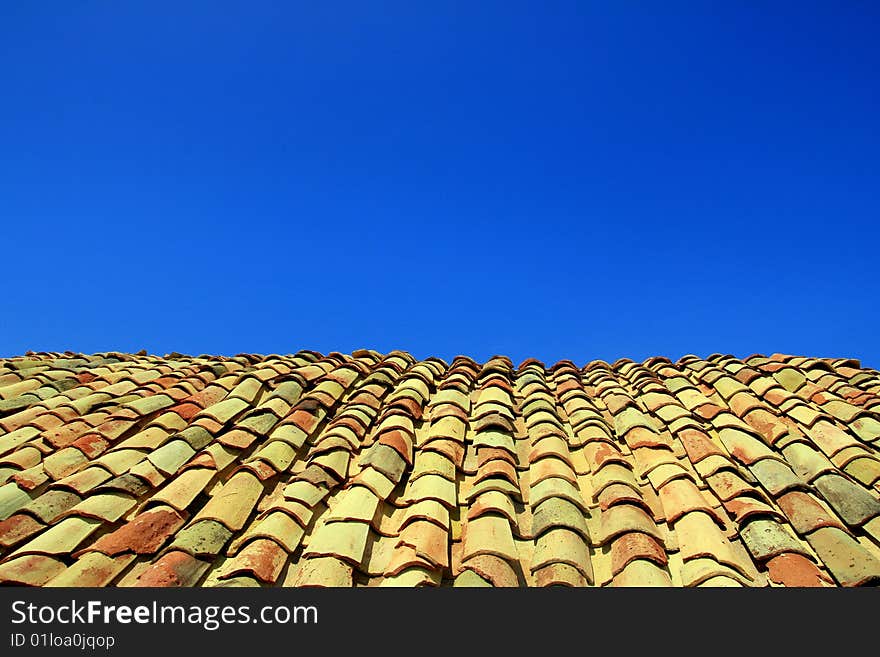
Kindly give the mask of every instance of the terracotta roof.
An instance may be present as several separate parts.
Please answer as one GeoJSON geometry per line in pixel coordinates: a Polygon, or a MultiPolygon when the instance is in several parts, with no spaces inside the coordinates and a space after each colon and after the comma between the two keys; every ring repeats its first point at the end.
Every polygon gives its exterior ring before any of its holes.
{"type": "Polygon", "coordinates": [[[300,353],[293,355],[212,356],[44,353],[0,360],[0,583],[43,586],[326,586],[379,585],[849,586],[880,582],[880,374],[852,360],[757,355],[742,360],[726,355],[633,361],[544,364],[533,359],[516,366],[503,356],[479,364],[465,357],[417,361],[404,352],[300,353]]]}

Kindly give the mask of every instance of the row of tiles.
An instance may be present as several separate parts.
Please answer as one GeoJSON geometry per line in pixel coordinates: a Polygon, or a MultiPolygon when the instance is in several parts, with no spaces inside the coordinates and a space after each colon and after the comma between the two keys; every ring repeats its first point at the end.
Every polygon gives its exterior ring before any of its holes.
{"type": "Polygon", "coordinates": [[[291,357],[240,356],[234,359],[161,359],[119,356],[61,358],[58,354],[8,361],[0,379],[0,431],[0,513],[0,581],[37,585],[485,585],[850,585],[872,583],[880,576],[878,556],[878,374],[851,361],[779,357],[687,359],[588,365],[525,363],[515,370],[504,357],[480,365],[466,359],[415,361],[405,353],[301,354],[291,357]]]}

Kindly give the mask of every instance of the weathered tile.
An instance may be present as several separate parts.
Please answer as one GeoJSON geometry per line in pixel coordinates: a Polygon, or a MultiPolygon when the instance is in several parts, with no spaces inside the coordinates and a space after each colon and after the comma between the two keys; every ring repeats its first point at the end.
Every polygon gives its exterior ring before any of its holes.
{"type": "Polygon", "coordinates": [[[647,511],[651,510],[640,492],[630,486],[622,484],[611,484],[603,489],[599,495],[598,501],[600,509],[604,511],[616,504],[632,504],[643,507],[647,511]]]}
{"type": "Polygon", "coordinates": [[[636,427],[642,427],[651,430],[656,430],[656,427],[650,417],[634,406],[629,406],[614,416],[614,426],[615,432],[619,437],[623,437],[631,430],[636,427]]]}
{"type": "Polygon", "coordinates": [[[124,474],[132,467],[146,458],[146,454],[142,451],[133,449],[121,449],[107,453],[95,460],[95,463],[102,466],[117,476],[124,474]]]}
{"type": "Polygon", "coordinates": [[[639,426],[629,430],[623,438],[630,449],[635,450],[643,448],[671,448],[672,444],[668,433],[639,426]]]}
{"type": "Polygon", "coordinates": [[[105,482],[92,489],[92,494],[107,492],[114,492],[125,493],[136,499],[143,497],[150,489],[150,486],[142,479],[130,473],[126,473],[105,482]]]}
{"type": "Polygon", "coordinates": [[[833,456],[832,461],[837,468],[843,468],[852,461],[860,457],[873,458],[869,448],[861,446],[852,446],[843,449],[833,456]]]}
{"type": "Polygon", "coordinates": [[[80,517],[68,517],[53,525],[13,552],[11,556],[25,554],[63,555],[72,553],[85,539],[100,527],[102,521],[80,517]]]}
{"type": "Polygon", "coordinates": [[[664,538],[654,521],[643,508],[629,504],[618,504],[601,513],[601,534],[598,538],[601,545],[605,545],[613,539],[628,532],[641,532],[650,536],[664,544],[664,538]]]}
{"type": "Polygon", "coordinates": [[[614,577],[613,583],[615,587],[669,587],[673,584],[668,572],[664,569],[656,564],[646,560],[641,559],[637,559],[630,562],[619,574],[614,577]]]}
{"type": "Polygon", "coordinates": [[[406,469],[406,462],[399,452],[392,448],[386,445],[375,443],[359,460],[361,467],[371,466],[396,483],[400,482],[406,469]]]}
{"type": "Polygon", "coordinates": [[[210,580],[212,574],[209,574],[202,585],[206,587],[229,588],[259,588],[263,586],[257,578],[247,575],[241,575],[222,580],[216,579],[210,580]]]}
{"type": "Polygon", "coordinates": [[[612,430],[603,423],[601,425],[591,421],[584,423],[577,424],[575,418],[572,418],[572,424],[574,428],[574,433],[576,437],[581,444],[588,445],[595,441],[606,442],[613,440],[612,430]]]}
{"type": "Polygon", "coordinates": [[[684,462],[679,460],[671,448],[663,447],[639,447],[632,451],[636,466],[635,471],[637,475],[640,479],[644,479],[650,476],[656,470],[665,466],[673,466],[681,468],[685,468],[684,462]]]}
{"type": "Polygon", "coordinates": [[[206,487],[216,474],[216,470],[205,468],[194,468],[185,471],[173,479],[169,483],[150,498],[150,503],[164,503],[181,511],[187,508],[206,487]]]}
{"type": "Polygon", "coordinates": [[[156,507],[140,514],[121,527],[110,533],[102,536],[93,544],[85,547],[83,551],[98,551],[110,556],[115,556],[129,552],[137,554],[155,554],[169,538],[183,525],[184,519],[178,512],[169,507],[156,507]]]}
{"type": "Polygon", "coordinates": [[[463,562],[478,555],[493,555],[511,561],[517,560],[517,551],[514,543],[510,525],[507,519],[501,515],[485,514],[473,519],[469,519],[465,528],[463,562]]]}
{"type": "Polygon", "coordinates": [[[588,510],[578,488],[571,484],[567,479],[555,478],[546,479],[532,486],[530,494],[530,503],[535,507],[547,500],[553,498],[559,498],[567,500],[584,511],[588,510]]]}
{"type": "Polygon", "coordinates": [[[513,588],[519,586],[519,579],[515,570],[508,561],[500,557],[488,554],[471,557],[462,565],[462,574],[472,572],[484,581],[495,587],[513,588]]]}
{"type": "Polygon", "coordinates": [[[454,463],[457,467],[461,467],[463,463],[465,450],[464,444],[453,440],[445,439],[432,439],[426,442],[422,448],[423,452],[434,451],[444,456],[454,463]]]}
{"type": "Polygon", "coordinates": [[[289,553],[294,551],[299,545],[305,533],[303,527],[290,515],[280,510],[269,511],[265,517],[257,521],[239,538],[230,545],[229,553],[234,555],[241,545],[254,538],[265,538],[273,540],[283,547],[289,553]]]}
{"type": "Polygon", "coordinates": [[[719,439],[731,456],[738,461],[744,464],[749,465],[763,458],[772,457],[775,453],[756,437],[742,430],[725,426],[718,431],[719,439]]]}
{"type": "Polygon", "coordinates": [[[775,497],[787,491],[807,488],[806,484],[801,480],[789,466],[773,458],[766,458],[753,463],[749,468],[765,490],[775,497]]]}
{"type": "Polygon", "coordinates": [[[669,463],[658,466],[648,473],[647,478],[655,490],[659,491],[663,487],[670,482],[682,478],[693,479],[693,475],[680,463],[669,463]]]}
{"type": "Polygon", "coordinates": [[[793,442],[782,449],[786,460],[797,474],[806,482],[810,483],[824,472],[836,472],[837,468],[825,455],[812,447],[801,442],[793,442]]]}
{"type": "Polygon", "coordinates": [[[371,577],[381,577],[388,573],[391,566],[392,558],[397,556],[399,550],[396,546],[397,532],[386,534],[382,532],[367,541],[366,551],[363,560],[357,570],[371,577]]]}
{"type": "Polygon", "coordinates": [[[859,530],[868,536],[869,536],[876,542],[880,543],[880,517],[867,521],[859,530]]]}
{"type": "Polygon", "coordinates": [[[835,425],[825,420],[820,420],[813,426],[806,431],[811,440],[820,448],[823,453],[829,457],[833,456],[840,451],[848,447],[860,445],[859,441],[835,425]]]}
{"type": "Polygon", "coordinates": [[[47,582],[44,586],[53,587],[101,587],[108,586],[136,558],[134,554],[128,554],[112,557],[99,552],[88,552],[75,561],[72,565],[47,582]]]}
{"type": "Polygon", "coordinates": [[[754,586],[754,581],[746,577],[738,570],[719,562],[712,558],[701,557],[685,561],[681,573],[682,585],[688,587],[699,586],[710,581],[714,578],[725,577],[733,580],[745,586],[754,586]]]}
{"type": "Polygon", "coordinates": [[[612,463],[617,463],[623,465],[624,467],[631,468],[630,463],[625,456],[617,447],[617,446],[605,441],[597,441],[586,445],[583,449],[583,453],[589,465],[592,472],[596,473],[607,464],[612,463]]]}
{"type": "Polygon", "coordinates": [[[659,497],[663,506],[665,517],[668,522],[673,522],[685,514],[697,510],[702,510],[714,518],[723,526],[724,520],[708,503],[705,497],[701,493],[694,482],[688,479],[675,479],[665,484],[659,491],[659,497]]]}
{"type": "Polygon", "coordinates": [[[580,534],[588,543],[590,538],[583,510],[571,502],[561,497],[551,497],[540,503],[536,504],[533,510],[532,529],[532,536],[537,537],[546,531],[555,527],[565,527],[580,534]]]}
{"type": "Polygon", "coordinates": [[[633,561],[639,559],[645,559],[664,567],[668,561],[664,548],[654,538],[644,533],[635,531],[624,533],[614,540],[611,546],[611,563],[612,575],[617,576],[633,561]]]}
{"type": "Polygon", "coordinates": [[[465,570],[456,576],[453,586],[459,588],[493,587],[493,584],[479,575],[474,570],[465,570]]]}
{"type": "Polygon", "coordinates": [[[62,479],[72,474],[81,469],[84,465],[88,463],[88,459],[84,453],[75,447],[68,447],[56,452],[52,453],[43,460],[43,467],[45,471],[52,479],[57,480],[62,479]]]}
{"type": "Polygon", "coordinates": [[[756,498],[749,495],[742,496],[733,498],[724,502],[723,505],[726,511],[732,515],[737,524],[741,526],[748,521],[757,518],[774,518],[780,521],[786,520],[781,513],[765,501],[756,498]]]}
{"type": "Polygon", "coordinates": [[[8,483],[0,487],[0,520],[4,520],[17,511],[30,503],[32,498],[28,495],[27,491],[23,489],[15,483],[8,483]]]}
{"type": "MultiPolygon", "coordinates": [[[[308,432],[297,425],[292,423],[282,422],[274,428],[270,436],[270,440],[281,440],[290,444],[298,449],[305,443],[308,437],[308,432]]],[[[249,443],[257,438],[249,432],[241,432],[249,437],[247,439],[249,443]]],[[[229,436],[230,432],[220,436],[222,441],[224,436],[229,436]]]]}
{"type": "Polygon", "coordinates": [[[533,575],[537,586],[542,587],[556,586],[585,587],[590,583],[580,570],[568,564],[560,563],[552,563],[537,570],[533,575]]]}
{"type": "Polygon", "coordinates": [[[816,530],[807,537],[809,543],[835,579],[841,586],[856,586],[871,583],[875,584],[880,581],[880,560],[852,537],[840,529],[829,527],[824,527],[816,530]]]}
{"type": "Polygon", "coordinates": [[[488,463],[495,460],[502,460],[514,466],[518,466],[517,456],[504,449],[484,447],[468,450],[468,454],[467,463],[463,469],[470,474],[474,474],[478,470],[488,463]],[[475,464],[470,462],[475,459],[475,464]]]}
{"type": "Polygon", "coordinates": [[[730,459],[725,456],[717,455],[710,455],[695,464],[694,468],[701,478],[708,481],[713,475],[725,470],[737,471],[738,467],[730,459]]]}
{"type": "Polygon", "coordinates": [[[82,496],[84,496],[96,487],[112,478],[112,473],[102,467],[96,466],[91,466],[68,476],[60,480],[53,485],[55,488],[68,489],[82,496]]]}
{"type": "MultiPolygon", "coordinates": [[[[556,436],[551,436],[536,442],[528,455],[528,463],[534,463],[543,458],[550,457],[561,459],[571,465],[569,447],[567,442],[561,438],[556,436]]],[[[515,450],[507,450],[514,454],[515,450]]]]}
{"type": "Polygon", "coordinates": [[[844,525],[812,495],[799,491],[792,491],[780,497],[777,502],[795,529],[800,534],[807,534],[821,527],[836,527],[845,531],[844,525]]]}
{"type": "Polygon", "coordinates": [[[747,548],[755,560],[764,561],[784,553],[800,553],[809,557],[809,552],[796,538],[787,532],[783,525],[773,519],[755,519],[745,524],[740,531],[740,535],[747,548]]]}
{"type": "Polygon", "coordinates": [[[283,494],[286,499],[300,502],[309,507],[315,506],[319,502],[327,495],[327,489],[316,485],[306,481],[296,481],[284,487],[283,494]]]}
{"type": "Polygon", "coordinates": [[[725,502],[735,497],[753,494],[757,491],[738,474],[732,471],[720,471],[715,474],[706,478],[706,480],[712,490],[721,501],[725,502]]]}
{"type": "Polygon", "coordinates": [[[11,452],[23,444],[35,438],[40,434],[40,430],[34,427],[22,427],[3,435],[0,441],[0,456],[11,452]]]}
{"type": "Polygon", "coordinates": [[[603,490],[607,487],[614,484],[625,484],[637,492],[639,489],[637,481],[631,470],[616,463],[611,463],[603,466],[592,478],[593,498],[597,499],[603,490]]]}
{"type": "Polygon", "coordinates": [[[36,534],[45,529],[46,525],[38,520],[27,514],[23,513],[16,513],[0,523],[0,547],[5,548],[11,547],[19,544],[36,534]]]}
{"type": "Polygon", "coordinates": [[[335,557],[327,557],[325,558],[317,558],[303,559],[298,566],[289,573],[285,586],[304,587],[328,587],[337,588],[353,586],[353,570],[350,565],[335,557]]]}
{"type": "Polygon", "coordinates": [[[375,517],[380,501],[379,497],[367,487],[361,486],[352,486],[341,493],[338,502],[331,510],[327,518],[327,522],[340,521],[357,521],[371,523],[375,517]]]}
{"type": "Polygon", "coordinates": [[[463,418],[456,415],[448,415],[436,418],[432,421],[427,434],[428,439],[447,438],[457,442],[463,442],[467,428],[466,417],[463,418]]]}
{"type": "MultiPolygon", "coordinates": [[[[863,415],[849,423],[849,429],[863,441],[876,445],[880,437],[880,420],[874,417],[863,415]]],[[[879,406],[875,403],[870,408],[875,414],[879,406]]]]}
{"type": "Polygon", "coordinates": [[[381,434],[378,439],[377,444],[389,447],[395,451],[404,461],[407,466],[411,466],[413,461],[413,442],[412,433],[399,430],[391,430],[381,434]]]}
{"type": "Polygon", "coordinates": [[[173,475],[187,461],[194,456],[196,452],[188,443],[183,440],[172,440],[156,450],[150,453],[147,458],[159,471],[167,475],[173,475]]]}
{"type": "Polygon", "coordinates": [[[333,475],[336,479],[341,481],[346,479],[349,473],[349,466],[351,459],[351,454],[347,451],[342,449],[338,449],[318,455],[311,460],[311,463],[319,466],[333,475]]]}
{"type": "Polygon", "coordinates": [[[68,510],[64,515],[79,516],[112,523],[117,521],[136,505],[136,500],[131,495],[110,492],[91,495],[68,510]]]}
{"type": "Polygon", "coordinates": [[[567,564],[577,569],[589,582],[593,582],[593,572],[588,547],[582,536],[577,533],[565,528],[554,528],[538,537],[535,542],[535,548],[530,568],[533,573],[542,568],[556,564],[567,564]]]}
{"type": "Polygon", "coordinates": [[[457,505],[457,496],[455,484],[442,476],[429,474],[422,477],[412,482],[407,489],[405,497],[406,501],[415,503],[424,500],[435,500],[444,504],[447,508],[452,509],[457,505]]]}
{"type": "Polygon", "coordinates": [[[66,566],[61,559],[41,554],[31,554],[9,559],[0,564],[0,584],[11,584],[31,586],[42,586],[65,570],[66,566]]]}
{"type": "Polygon", "coordinates": [[[243,471],[237,473],[218,491],[214,493],[209,501],[196,515],[194,519],[214,519],[234,531],[240,530],[245,524],[249,516],[263,492],[263,484],[258,478],[249,472],[243,471]]]}
{"type": "Polygon", "coordinates": [[[45,472],[41,464],[35,466],[22,471],[16,471],[11,476],[11,481],[18,485],[22,489],[28,492],[40,487],[50,479],[45,472]]]}
{"type": "Polygon", "coordinates": [[[143,587],[188,587],[195,586],[208,568],[210,564],[196,558],[185,552],[177,551],[169,551],[143,571],[134,586],[143,587]]]}
{"type": "Polygon", "coordinates": [[[402,531],[397,545],[404,545],[413,548],[417,556],[426,560],[435,567],[442,568],[449,567],[448,547],[449,539],[448,531],[431,522],[423,520],[415,520],[407,525],[402,531]]]}
{"type": "Polygon", "coordinates": [[[259,538],[248,543],[235,557],[224,562],[218,574],[218,579],[227,579],[242,575],[250,575],[263,582],[273,584],[277,581],[288,558],[288,554],[279,544],[272,540],[259,538]]]}
{"type": "Polygon", "coordinates": [[[880,460],[872,458],[857,458],[850,462],[843,468],[846,473],[864,485],[869,486],[875,485],[880,479],[880,460]]]}
{"type": "Polygon", "coordinates": [[[502,515],[512,524],[516,523],[517,514],[510,496],[504,492],[497,490],[486,490],[475,496],[467,511],[467,518],[472,519],[480,517],[482,515],[489,513],[502,515]]]}
{"type": "MultiPolygon", "coordinates": [[[[400,524],[400,529],[404,528],[411,522],[417,520],[426,520],[435,524],[444,529],[448,529],[450,525],[450,511],[438,501],[434,500],[425,500],[406,507],[403,511],[403,517],[400,524]]],[[[504,495],[497,493],[491,492],[486,494],[487,496],[498,495],[504,495]]],[[[511,503],[510,508],[511,515],[515,514],[511,503]]]]}
{"type": "Polygon", "coordinates": [[[455,465],[449,458],[435,451],[420,451],[415,458],[415,463],[411,478],[416,479],[424,475],[432,474],[439,475],[451,481],[455,481],[455,465]]]}
{"type": "MultiPolygon", "coordinates": [[[[365,486],[371,490],[381,499],[386,499],[390,496],[396,485],[395,482],[390,479],[378,470],[372,467],[368,467],[364,469],[352,479],[351,483],[365,486]]],[[[424,476],[422,479],[428,478],[424,476]]]]}
{"type": "Polygon", "coordinates": [[[783,553],[770,559],[766,564],[769,579],[776,584],[789,587],[820,587],[832,585],[830,581],[809,558],[797,553],[783,553]]]}
{"type": "Polygon", "coordinates": [[[705,580],[698,585],[700,587],[709,587],[716,588],[720,587],[727,588],[741,588],[744,586],[738,581],[732,577],[724,576],[716,576],[705,580]]]}
{"type": "Polygon", "coordinates": [[[82,498],[77,494],[73,492],[65,490],[48,490],[32,501],[28,498],[28,502],[22,507],[22,510],[34,516],[47,524],[51,524],[66,511],[79,503],[82,498]]]}
{"type": "MultiPolygon", "coordinates": [[[[305,482],[320,489],[329,490],[335,487],[335,481],[332,476],[324,469],[316,465],[310,464],[303,469],[296,473],[296,478],[297,482],[305,482]]],[[[255,473],[262,481],[266,477],[260,477],[259,473],[255,473]]]]}
{"type": "Polygon", "coordinates": [[[483,447],[504,449],[512,454],[516,455],[516,450],[512,436],[503,432],[495,430],[487,430],[479,433],[474,436],[473,441],[474,446],[479,448],[483,447]]]}
{"type": "Polygon", "coordinates": [[[502,477],[516,486],[518,482],[518,476],[515,468],[509,461],[497,459],[486,463],[478,469],[475,479],[475,483],[491,477],[502,477]]]}
{"type": "MultiPolygon", "coordinates": [[[[156,449],[169,440],[174,430],[158,426],[150,426],[116,445],[120,449],[152,450],[156,449]]],[[[185,428],[186,424],[182,423],[178,428],[185,428]]]]}
{"type": "Polygon", "coordinates": [[[711,516],[701,511],[695,511],[685,515],[673,524],[676,534],[682,557],[685,561],[703,557],[709,557],[721,564],[730,566],[751,579],[752,575],[749,567],[736,553],[711,516]]]}
{"type": "Polygon", "coordinates": [[[231,530],[215,520],[197,520],[177,533],[170,545],[170,549],[182,551],[193,556],[211,559],[221,553],[233,534],[231,530]]]}
{"type": "Polygon", "coordinates": [[[40,450],[35,447],[26,445],[10,453],[5,457],[0,460],[0,465],[15,465],[19,469],[25,469],[30,468],[38,464],[42,459],[42,454],[40,450]]]}
{"type": "Polygon", "coordinates": [[[508,415],[493,408],[489,413],[480,413],[479,410],[475,411],[475,419],[471,425],[474,430],[478,432],[491,429],[496,429],[508,433],[514,432],[514,424],[508,415]]]}
{"type": "Polygon", "coordinates": [[[234,397],[229,397],[224,400],[209,406],[198,415],[203,415],[215,420],[221,424],[225,424],[249,408],[249,403],[245,400],[234,397]]]}
{"type": "Polygon", "coordinates": [[[144,460],[130,469],[130,474],[136,476],[152,487],[156,487],[160,485],[165,481],[166,477],[147,460],[144,460]]]}
{"type": "Polygon", "coordinates": [[[420,568],[416,567],[407,569],[395,575],[384,577],[379,586],[384,587],[406,588],[428,586],[439,586],[441,582],[441,576],[439,571],[434,569],[420,568]]]}
{"type": "Polygon", "coordinates": [[[317,528],[303,554],[308,557],[325,557],[330,556],[342,559],[354,565],[358,565],[362,562],[370,529],[369,525],[361,522],[334,522],[325,524],[317,528]]]}
{"type": "Polygon", "coordinates": [[[823,497],[848,525],[855,526],[861,525],[880,514],[880,501],[863,487],[842,476],[835,474],[826,474],[817,478],[813,483],[823,497]]]}
{"type": "Polygon", "coordinates": [[[423,571],[430,571],[435,569],[435,566],[424,557],[417,554],[416,550],[412,547],[398,542],[393,549],[388,562],[383,573],[383,579],[387,581],[390,578],[394,578],[410,570],[415,569],[423,571]]]}

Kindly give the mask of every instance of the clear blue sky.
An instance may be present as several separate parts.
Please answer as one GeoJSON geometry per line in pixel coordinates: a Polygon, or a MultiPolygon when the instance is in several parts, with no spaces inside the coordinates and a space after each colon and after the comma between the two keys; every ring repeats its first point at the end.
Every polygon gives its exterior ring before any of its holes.
{"type": "Polygon", "coordinates": [[[877,3],[641,2],[151,2],[4,2],[0,8],[0,356],[32,350],[135,351],[231,354],[403,348],[419,357],[506,354],[515,359],[576,360],[778,352],[861,358],[865,366],[880,367],[878,242],[880,213],[879,11],[877,3]]]}

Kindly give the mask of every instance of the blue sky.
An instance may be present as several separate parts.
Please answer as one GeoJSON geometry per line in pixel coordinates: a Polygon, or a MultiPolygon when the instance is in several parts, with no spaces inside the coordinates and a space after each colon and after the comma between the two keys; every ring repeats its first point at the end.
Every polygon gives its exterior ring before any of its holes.
{"type": "Polygon", "coordinates": [[[0,11],[0,266],[4,302],[0,318],[0,356],[38,350],[183,352],[224,354],[402,348],[419,357],[507,354],[510,358],[640,360],[653,355],[785,353],[853,357],[880,368],[878,246],[880,197],[878,77],[880,12],[874,3],[562,2],[385,2],[381,3],[153,2],[3,3],[0,11]]]}

